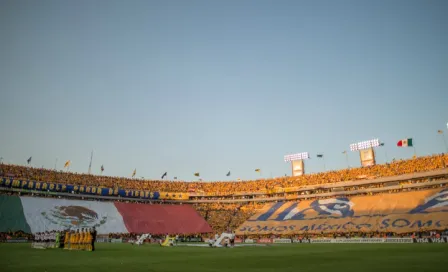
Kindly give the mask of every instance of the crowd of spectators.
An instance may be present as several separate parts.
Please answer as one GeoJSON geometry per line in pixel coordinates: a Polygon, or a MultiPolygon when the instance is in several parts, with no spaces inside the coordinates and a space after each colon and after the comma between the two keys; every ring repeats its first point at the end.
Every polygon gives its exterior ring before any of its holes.
{"type": "Polygon", "coordinates": [[[21,230],[17,230],[19,231],[10,231],[0,232],[0,242],[3,242],[7,240],[8,239],[25,239],[31,241],[34,239],[34,236],[21,230]]]}
{"type": "MultiPolygon", "coordinates": [[[[206,203],[194,204],[192,205],[199,214],[209,223],[212,228],[214,233],[221,233],[229,229],[233,230],[237,228],[241,225],[258,211],[264,207],[265,202],[232,203],[209,202],[211,203],[206,203]]],[[[410,191],[414,191],[432,189],[446,187],[446,184],[439,184],[423,187],[407,188],[397,188],[374,193],[370,192],[364,192],[358,193],[355,195],[372,195],[410,191]]],[[[128,234],[116,234],[122,238],[126,238],[130,239],[135,238],[137,234],[133,233],[128,234]]],[[[45,197],[62,198],[56,194],[50,194],[34,195],[32,196],[45,197]]],[[[127,203],[131,202],[135,203],[139,203],[143,205],[148,205],[148,203],[139,200],[131,201],[118,200],[118,201],[127,203]]],[[[4,191],[0,191],[0,194],[16,195],[20,195],[20,192],[4,191]]],[[[400,183],[401,186],[409,184],[423,182],[421,181],[406,181],[400,183]]],[[[317,198],[314,194],[308,194],[306,200],[313,200],[317,198]]],[[[335,196],[320,196],[319,199],[333,198],[335,196]]],[[[88,199],[91,201],[108,201],[110,200],[98,199],[88,199]]],[[[366,186],[361,186],[357,190],[370,188],[366,186]]],[[[161,205],[162,203],[158,202],[151,205],[161,205]]],[[[379,185],[373,185],[373,188],[377,188],[379,185]]],[[[181,203],[170,203],[173,205],[177,205],[181,203]]],[[[72,199],[80,199],[74,196],[73,195],[72,199]]],[[[109,238],[114,238],[112,233],[109,238]]]]}
{"type": "MultiPolygon", "coordinates": [[[[193,204],[193,206],[197,211],[211,226],[214,234],[230,230],[235,230],[251,217],[264,207],[265,203],[253,202],[241,204],[233,203],[221,203],[216,202],[210,203],[193,204]]],[[[388,190],[387,191],[374,193],[362,193],[356,195],[372,195],[388,193],[394,193],[406,191],[427,190],[425,189],[446,187],[446,185],[434,185],[426,188],[398,189],[388,190]]],[[[111,233],[108,238],[136,239],[138,233],[111,233]]],[[[268,235],[259,236],[255,235],[248,238],[272,238],[268,235]]],[[[12,195],[13,194],[19,194],[16,192],[0,192],[1,193],[12,195]]],[[[47,195],[47,197],[55,197],[60,198],[60,196],[54,195],[47,195]]],[[[311,200],[316,198],[311,194],[308,199],[311,200]]],[[[319,197],[319,199],[331,198],[331,196],[326,197],[319,197]]],[[[200,234],[188,234],[196,237],[200,234]]],[[[137,199],[134,203],[141,203],[137,199]]],[[[404,185],[412,182],[403,182],[404,185]]],[[[0,239],[7,237],[5,236],[0,236],[0,239]]],[[[275,237],[279,239],[284,237],[275,237]]],[[[385,234],[378,234],[381,236],[385,234]]],[[[142,205],[146,205],[143,202],[142,205]]],[[[174,202],[173,205],[177,205],[174,202]]],[[[330,234],[324,234],[327,236],[330,234]]],[[[364,236],[367,234],[361,234],[364,236]]]]}
{"type": "Polygon", "coordinates": [[[295,240],[308,239],[335,239],[368,238],[438,238],[443,235],[444,236],[448,236],[448,230],[442,231],[428,231],[422,230],[417,232],[403,233],[399,234],[392,232],[359,232],[337,233],[326,233],[314,234],[306,233],[299,235],[291,235],[287,234],[279,235],[274,235],[270,234],[262,235],[255,234],[249,235],[242,235],[235,237],[238,239],[252,239],[256,240],[261,239],[277,239],[282,238],[295,240]]]}
{"type": "MultiPolygon", "coordinates": [[[[369,167],[346,169],[306,175],[298,177],[285,177],[265,180],[234,182],[193,182],[145,180],[139,180],[120,177],[111,177],[82,174],[4,164],[0,164],[0,176],[7,177],[21,178],[38,181],[54,182],[66,184],[97,186],[103,186],[115,188],[140,189],[155,191],[192,192],[204,192],[211,195],[224,195],[243,192],[250,192],[265,191],[277,187],[283,188],[363,179],[367,176],[376,178],[442,169],[448,165],[448,154],[441,154],[432,156],[420,157],[409,160],[394,161],[388,164],[377,165],[369,167]]],[[[251,202],[243,203],[222,203],[218,200],[230,198],[220,196],[212,203],[193,204],[194,208],[208,221],[215,233],[220,233],[229,229],[235,229],[264,206],[264,203],[251,202]]],[[[331,189],[317,189],[311,192],[290,193],[287,195],[309,195],[309,199],[313,199],[313,194],[331,192],[331,189]]],[[[379,188],[385,186],[384,184],[374,184],[349,187],[345,191],[352,191],[369,188],[379,188]]],[[[382,193],[393,193],[406,190],[420,190],[420,188],[405,189],[395,188],[383,192],[371,193],[361,193],[361,195],[370,195],[382,193]]],[[[428,182],[427,178],[415,181],[402,181],[396,184],[403,186],[413,183],[428,182]]],[[[56,194],[52,195],[42,194],[46,197],[61,197],[56,194]]],[[[269,197],[268,193],[256,197],[269,197]]],[[[131,239],[137,234],[128,234],[131,239]]],[[[434,184],[434,188],[442,186],[434,184]]],[[[13,192],[1,192],[11,194],[13,192]]],[[[13,194],[21,194],[16,192],[13,194]]]]}
{"type": "Polygon", "coordinates": [[[358,180],[367,178],[377,178],[428,171],[444,168],[448,165],[448,154],[440,154],[431,156],[419,157],[407,160],[395,160],[386,164],[380,164],[368,167],[364,167],[345,169],[304,175],[297,177],[286,177],[245,181],[188,182],[182,181],[144,180],[121,177],[113,177],[73,173],[64,171],[56,171],[48,169],[5,164],[0,164],[0,176],[29,179],[37,181],[54,182],[65,184],[96,186],[115,188],[166,192],[193,192],[198,194],[219,195],[229,195],[242,192],[257,192],[269,190],[276,187],[284,188],[358,180]]]}

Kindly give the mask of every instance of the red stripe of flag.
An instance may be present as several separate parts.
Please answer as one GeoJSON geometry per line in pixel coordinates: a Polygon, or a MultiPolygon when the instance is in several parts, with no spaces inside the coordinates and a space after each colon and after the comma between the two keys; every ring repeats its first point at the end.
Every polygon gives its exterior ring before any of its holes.
{"type": "Polygon", "coordinates": [[[191,205],[145,205],[134,203],[126,203],[114,202],[115,205],[118,211],[122,216],[123,220],[128,232],[140,233],[163,234],[176,234],[206,233],[213,232],[211,228],[204,218],[203,219],[191,205]]]}

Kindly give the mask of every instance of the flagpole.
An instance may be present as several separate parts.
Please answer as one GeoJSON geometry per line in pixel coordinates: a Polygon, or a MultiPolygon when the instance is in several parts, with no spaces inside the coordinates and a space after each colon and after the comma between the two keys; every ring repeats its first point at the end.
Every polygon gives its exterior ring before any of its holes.
{"type": "Polygon", "coordinates": [[[56,158],[55,161],[54,170],[57,170],[57,164],[58,158],[56,158]]]}
{"type": "Polygon", "coordinates": [[[385,162],[388,163],[387,151],[386,148],[383,147],[386,145],[383,143],[381,143],[380,146],[384,148],[384,150],[385,156],[385,162]]]}
{"type": "Polygon", "coordinates": [[[440,133],[441,136],[443,140],[446,152],[448,153],[448,148],[444,135],[443,131],[442,133],[440,133]]]}
{"type": "Polygon", "coordinates": [[[91,168],[93,156],[93,149],[91,152],[91,156],[88,170],[88,173],[90,176],[91,172],[91,168]]]}
{"type": "Polygon", "coordinates": [[[350,169],[348,158],[348,153],[349,152],[345,151],[346,161],[348,169],[350,169]]]}
{"type": "Polygon", "coordinates": [[[317,153],[317,158],[321,158],[323,161],[323,163],[324,173],[326,170],[325,157],[323,153],[319,153],[318,155],[317,153]]]}
{"type": "Polygon", "coordinates": [[[319,158],[323,159],[323,161],[324,173],[326,170],[325,157],[323,153],[319,153],[318,155],[317,153],[317,158],[319,158]]]}

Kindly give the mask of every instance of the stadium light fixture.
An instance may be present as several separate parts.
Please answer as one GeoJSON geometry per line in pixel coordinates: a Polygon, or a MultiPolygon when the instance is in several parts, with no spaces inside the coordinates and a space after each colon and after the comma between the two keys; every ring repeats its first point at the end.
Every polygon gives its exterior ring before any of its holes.
{"type": "Polygon", "coordinates": [[[350,150],[353,151],[357,151],[365,149],[374,148],[372,147],[377,147],[381,144],[380,143],[378,139],[371,139],[373,140],[364,141],[356,143],[350,144],[350,150]]]}
{"type": "Polygon", "coordinates": [[[285,162],[289,162],[297,160],[302,160],[311,158],[310,157],[308,152],[301,152],[303,153],[299,153],[287,155],[284,156],[284,160],[285,162]]]}

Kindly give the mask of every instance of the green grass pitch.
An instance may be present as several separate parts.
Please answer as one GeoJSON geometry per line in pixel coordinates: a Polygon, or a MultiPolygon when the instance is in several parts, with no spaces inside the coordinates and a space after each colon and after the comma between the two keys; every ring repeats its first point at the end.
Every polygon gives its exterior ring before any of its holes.
{"type": "Polygon", "coordinates": [[[154,245],[133,246],[128,244],[97,244],[97,251],[92,252],[69,251],[57,249],[50,249],[42,250],[30,248],[30,244],[0,244],[0,272],[14,271],[69,272],[105,271],[109,272],[118,271],[124,272],[131,271],[229,271],[235,272],[242,271],[249,272],[254,271],[301,271],[361,272],[410,271],[448,271],[448,244],[305,244],[275,245],[264,247],[214,248],[178,247],[161,247],[154,245]]]}

